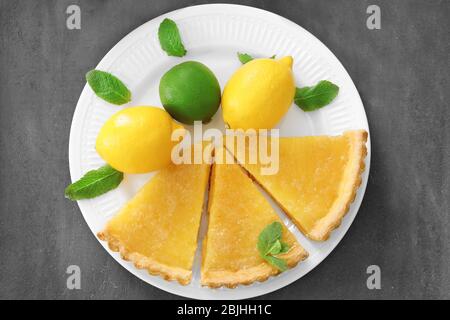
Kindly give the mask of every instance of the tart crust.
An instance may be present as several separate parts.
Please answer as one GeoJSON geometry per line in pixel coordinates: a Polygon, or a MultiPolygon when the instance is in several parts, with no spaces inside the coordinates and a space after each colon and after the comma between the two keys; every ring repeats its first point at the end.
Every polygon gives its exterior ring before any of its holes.
{"type": "MultiPolygon", "coordinates": [[[[205,202],[205,192],[208,187],[208,183],[211,170],[212,150],[209,143],[203,143],[203,148],[209,148],[210,156],[207,161],[200,164],[189,164],[171,165],[161,170],[144,185],[141,189],[107,224],[103,231],[97,234],[98,238],[106,242],[111,250],[120,253],[122,259],[132,262],[136,268],[146,270],[152,275],[160,276],[166,280],[177,281],[183,285],[189,284],[192,278],[192,266],[196,249],[198,245],[198,236],[203,206],[205,202]],[[148,247],[139,246],[143,243],[152,244],[156,241],[160,242],[153,255],[149,253],[155,246],[148,247]],[[152,234],[147,230],[153,230],[159,228],[161,232],[152,234]],[[166,232],[169,227],[173,232],[166,232]],[[127,219],[131,215],[131,219],[127,219]]],[[[191,145],[191,155],[197,145],[191,145]]]]}
{"type": "Polygon", "coordinates": [[[324,217],[317,221],[312,230],[306,235],[311,239],[319,241],[323,241],[328,239],[332,231],[338,227],[341,223],[343,218],[348,211],[351,204],[355,199],[357,192],[362,180],[361,176],[365,168],[365,163],[364,161],[367,154],[366,142],[368,135],[365,130],[345,131],[344,136],[348,137],[351,142],[349,161],[345,169],[339,192],[340,196],[335,200],[330,210],[324,217]]]}
{"type": "Polygon", "coordinates": [[[293,216],[293,214],[281,203],[277,199],[249,170],[236,159],[237,163],[241,165],[251,179],[267,192],[277,204],[289,217],[294,224],[309,238],[316,241],[326,241],[330,236],[331,232],[341,224],[343,218],[348,211],[351,204],[354,200],[358,189],[361,183],[361,176],[365,168],[365,158],[367,154],[366,144],[368,135],[366,130],[353,130],[344,132],[343,135],[350,140],[349,161],[345,168],[339,191],[339,197],[335,199],[328,213],[316,222],[313,228],[309,231],[305,230],[293,216]]]}
{"type": "MultiPolygon", "coordinates": [[[[351,204],[355,199],[357,192],[362,180],[361,176],[365,168],[364,160],[367,154],[366,142],[368,135],[365,130],[345,131],[344,136],[348,138],[350,143],[348,162],[345,166],[342,178],[339,187],[339,195],[333,202],[331,207],[326,215],[316,221],[312,229],[306,232],[295,219],[291,219],[304,233],[308,238],[318,241],[324,241],[328,239],[332,231],[340,225],[351,204]]],[[[110,249],[119,253],[124,260],[132,262],[136,268],[147,270],[150,274],[160,276],[166,280],[177,281],[182,285],[188,285],[192,278],[192,270],[175,267],[164,264],[150,257],[128,250],[125,244],[106,230],[96,234],[100,239],[107,242],[110,249]]],[[[254,266],[235,271],[221,270],[210,270],[204,271],[202,266],[201,284],[213,288],[224,287],[234,288],[239,285],[249,285],[255,282],[262,282],[279,273],[279,270],[271,266],[266,261],[254,266]]],[[[278,256],[285,260],[289,268],[295,267],[300,262],[308,258],[308,252],[300,244],[294,243],[288,253],[278,256]]],[[[276,199],[248,170],[241,168],[257,183],[268,192],[289,217],[291,213],[281,204],[276,199]]],[[[215,164],[211,173],[210,184],[213,179],[215,164]]],[[[204,251],[208,239],[205,237],[203,245],[204,251]]],[[[203,250],[203,259],[206,254],[203,250]]]]}
{"type": "MultiPolygon", "coordinates": [[[[255,282],[262,282],[267,280],[272,276],[279,274],[281,272],[266,263],[262,263],[259,265],[251,268],[235,271],[237,272],[225,271],[212,271],[202,272],[202,277],[201,284],[208,287],[213,288],[225,287],[234,288],[240,285],[249,285],[255,282]]],[[[295,245],[285,254],[276,256],[285,260],[289,268],[293,268],[300,262],[304,260],[308,257],[308,252],[299,245],[295,245]]]]}
{"type": "MultiPolygon", "coordinates": [[[[218,270],[206,268],[205,264],[207,259],[208,253],[211,249],[208,245],[211,220],[209,221],[208,228],[208,232],[203,240],[202,255],[201,278],[201,285],[213,288],[223,287],[234,288],[240,285],[249,285],[255,282],[262,282],[280,273],[280,271],[262,259],[260,263],[256,264],[236,270],[218,270]]],[[[236,181],[239,186],[239,192],[252,194],[258,197],[265,197],[258,191],[256,186],[243,168],[236,164],[231,165],[221,164],[219,165],[215,163],[211,171],[210,184],[208,203],[208,215],[210,220],[212,213],[212,199],[218,199],[223,202],[222,196],[215,196],[217,182],[216,178],[218,167],[223,166],[234,169],[220,175],[232,175],[238,179],[236,181]]],[[[291,246],[288,252],[276,256],[286,261],[288,269],[295,267],[300,262],[308,258],[308,253],[297,241],[290,231],[285,228],[284,232],[291,246]]],[[[264,205],[252,207],[252,210],[257,210],[260,214],[269,215],[273,215],[275,221],[279,221],[278,215],[274,212],[269,203],[264,200],[264,205]],[[270,207],[269,214],[266,210],[270,207]]],[[[249,231],[253,228],[258,227],[258,222],[254,225],[249,227],[249,231]]],[[[236,220],[236,225],[241,225],[241,221],[236,220]]],[[[230,200],[233,196],[228,195],[226,200],[230,200]]],[[[221,186],[222,191],[228,188],[221,186]]],[[[245,201],[242,197],[239,202],[245,201]]],[[[239,214],[235,219],[240,219],[239,214]]],[[[241,212],[244,216],[246,212],[241,212]]],[[[256,240],[254,245],[256,249],[256,240]]],[[[240,209],[236,209],[238,213],[240,209]]]]}
{"type": "Polygon", "coordinates": [[[171,281],[178,281],[182,285],[186,285],[190,283],[192,276],[192,271],[180,268],[172,267],[161,263],[151,258],[135,252],[130,252],[122,242],[116,238],[110,235],[105,231],[97,233],[98,238],[107,242],[110,249],[115,252],[119,252],[123,260],[132,262],[137,269],[145,269],[152,275],[160,276],[166,280],[171,281]]]}

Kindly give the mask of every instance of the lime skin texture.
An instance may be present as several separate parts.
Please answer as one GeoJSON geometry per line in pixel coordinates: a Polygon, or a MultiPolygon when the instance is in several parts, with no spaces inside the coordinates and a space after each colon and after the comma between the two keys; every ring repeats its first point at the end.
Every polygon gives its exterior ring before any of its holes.
{"type": "Polygon", "coordinates": [[[192,124],[196,121],[209,122],[217,111],[221,101],[221,91],[219,83],[213,72],[206,66],[200,62],[192,61],[186,61],[175,66],[166,72],[160,80],[159,91],[161,101],[166,111],[176,120],[185,124],[192,124]]]}

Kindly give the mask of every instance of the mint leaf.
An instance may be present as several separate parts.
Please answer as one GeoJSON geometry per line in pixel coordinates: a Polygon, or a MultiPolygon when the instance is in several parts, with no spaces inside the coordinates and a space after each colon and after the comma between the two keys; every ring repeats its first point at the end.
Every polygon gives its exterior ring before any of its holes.
{"type": "Polygon", "coordinates": [[[97,96],[110,103],[117,105],[121,105],[131,101],[131,93],[125,85],[116,77],[110,73],[98,70],[90,70],[86,75],[86,79],[88,83],[97,96]]]}
{"type": "Polygon", "coordinates": [[[248,54],[244,53],[239,53],[239,52],[237,53],[239,61],[243,64],[244,64],[254,59],[253,57],[248,54]]]}
{"type": "MultiPolygon", "coordinates": [[[[245,64],[250,61],[254,59],[255,58],[246,53],[241,53],[237,52],[238,58],[242,64],[245,64]]],[[[276,55],[274,55],[269,58],[271,59],[275,59],[276,55]]]]}
{"type": "Polygon", "coordinates": [[[286,271],[288,268],[286,263],[285,260],[272,256],[265,256],[264,259],[269,263],[274,266],[282,272],[286,271]]]}
{"type": "Polygon", "coordinates": [[[160,44],[162,49],[170,56],[174,56],[181,57],[185,55],[187,51],[185,49],[181,40],[180,34],[178,28],[176,24],[173,20],[166,18],[161,23],[159,27],[158,34],[160,44]]]}
{"type": "Polygon", "coordinates": [[[274,256],[276,255],[284,253],[289,250],[289,246],[281,241],[282,233],[283,230],[280,222],[273,222],[264,228],[260,234],[258,240],[257,247],[261,257],[270,264],[274,266],[282,272],[287,270],[287,266],[286,261],[282,259],[274,256]]]}
{"type": "Polygon", "coordinates": [[[281,249],[279,253],[280,254],[286,253],[290,250],[290,246],[288,244],[281,242],[281,249]]]}
{"type": "Polygon", "coordinates": [[[267,255],[269,251],[276,241],[281,239],[282,233],[282,226],[280,222],[273,222],[264,228],[262,232],[260,234],[258,238],[258,240],[257,247],[261,256],[263,256],[267,255]]]}
{"type": "Polygon", "coordinates": [[[325,106],[332,102],[337,95],[339,91],[339,87],[331,82],[326,80],[323,80],[314,86],[310,87],[296,88],[296,92],[295,94],[294,101],[302,110],[307,112],[316,110],[325,106]]]}
{"type": "Polygon", "coordinates": [[[269,255],[276,255],[280,253],[282,248],[282,246],[280,240],[276,240],[273,244],[269,249],[267,253],[269,255]]]}
{"type": "Polygon", "coordinates": [[[65,190],[65,197],[71,200],[77,200],[94,198],[116,188],[120,184],[123,179],[123,173],[116,170],[109,165],[105,165],[96,170],[92,170],[88,172],[79,180],[68,186],[65,190]]]}

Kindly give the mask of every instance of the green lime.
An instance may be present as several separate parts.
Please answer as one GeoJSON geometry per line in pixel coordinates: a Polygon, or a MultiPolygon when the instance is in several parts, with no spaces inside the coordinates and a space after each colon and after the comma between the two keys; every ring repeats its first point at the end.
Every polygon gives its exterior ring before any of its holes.
{"type": "Polygon", "coordinates": [[[194,121],[199,121],[208,122],[217,111],[220,104],[221,96],[221,90],[217,79],[211,70],[203,64],[195,61],[189,61],[176,65],[164,74],[160,81],[159,92],[161,101],[166,111],[175,119],[180,122],[187,124],[193,124],[194,121]]]}

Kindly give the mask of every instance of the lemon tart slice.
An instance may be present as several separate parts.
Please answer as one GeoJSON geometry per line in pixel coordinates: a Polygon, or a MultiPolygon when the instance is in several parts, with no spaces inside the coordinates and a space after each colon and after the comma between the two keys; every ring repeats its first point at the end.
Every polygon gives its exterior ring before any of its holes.
{"type": "Polygon", "coordinates": [[[210,160],[199,164],[172,164],[168,167],[160,171],[123,207],[119,213],[108,222],[106,228],[97,235],[102,240],[107,241],[110,248],[114,251],[119,251],[123,259],[133,262],[136,267],[142,269],[147,269],[150,274],[159,275],[168,280],[176,280],[181,284],[185,285],[191,282],[193,261],[198,242],[197,239],[204,200],[210,172],[210,160]]]}
{"type": "MultiPolygon", "coordinates": [[[[205,286],[214,287],[224,286],[233,288],[240,284],[250,284],[256,281],[263,281],[278,273],[278,269],[270,265],[261,257],[257,248],[258,237],[261,231],[269,224],[280,220],[270,204],[260,192],[257,187],[238,164],[214,164],[211,178],[208,205],[209,220],[207,234],[203,243],[203,252],[201,272],[201,284],[205,286]]],[[[290,246],[289,251],[276,257],[284,259],[288,267],[293,267],[300,261],[306,258],[308,254],[298,243],[292,234],[283,225],[282,241],[290,246]]]]}
{"type": "MultiPolygon", "coordinates": [[[[261,161],[257,161],[252,164],[238,160],[241,164],[250,174],[274,199],[305,235],[311,239],[321,241],[328,239],[331,231],[339,226],[343,217],[347,212],[354,199],[358,188],[361,182],[361,174],[364,169],[364,159],[367,153],[366,148],[367,132],[363,130],[346,131],[342,136],[279,137],[279,163],[278,172],[274,174],[263,174],[261,161]]],[[[248,158],[249,143],[246,142],[244,153],[248,158]]],[[[236,157],[238,153],[230,148],[236,157]]]]}

